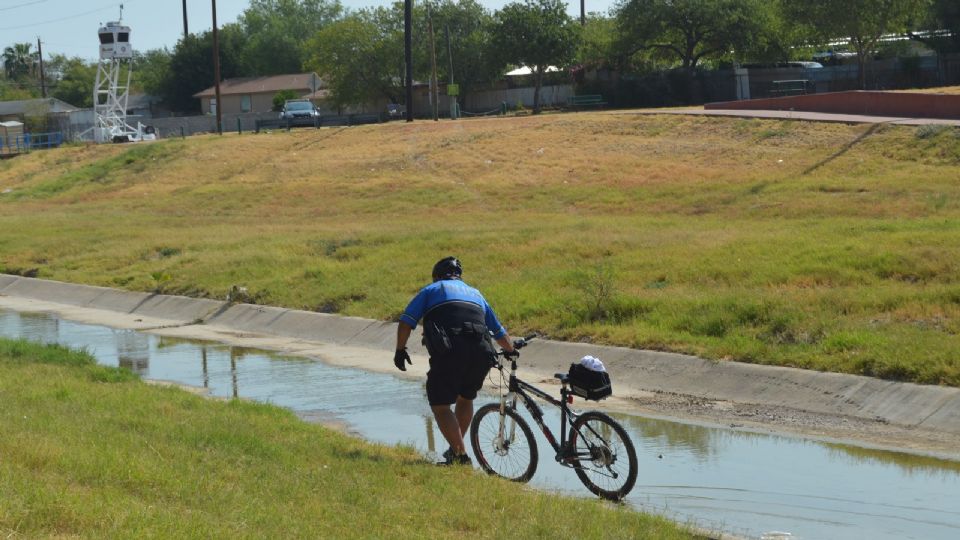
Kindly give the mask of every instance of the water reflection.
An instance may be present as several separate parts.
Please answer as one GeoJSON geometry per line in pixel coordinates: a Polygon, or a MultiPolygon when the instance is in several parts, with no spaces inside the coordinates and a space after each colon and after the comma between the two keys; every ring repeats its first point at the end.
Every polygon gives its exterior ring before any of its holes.
{"type": "Polygon", "coordinates": [[[142,377],[146,376],[149,372],[149,358],[150,354],[149,339],[147,335],[134,332],[117,332],[115,335],[117,350],[118,362],[119,366],[130,370],[142,377]]]}
{"type": "MultiPolygon", "coordinates": [[[[960,513],[955,502],[960,496],[960,463],[882,451],[836,445],[617,414],[637,447],[640,464],[639,482],[627,502],[642,509],[659,511],[675,519],[752,537],[775,530],[792,532],[792,538],[909,538],[960,539],[960,513]]],[[[103,364],[130,368],[146,378],[174,381],[208,389],[210,395],[250,399],[288,407],[304,417],[348,424],[353,432],[376,442],[410,445],[430,455],[447,448],[425,401],[423,384],[381,374],[338,368],[308,359],[282,357],[251,349],[188,341],[63,321],[45,314],[21,314],[0,310],[0,335],[86,348],[103,364]]],[[[553,462],[544,437],[535,430],[542,455],[532,486],[583,496],[586,492],[573,473],[553,462]]],[[[546,421],[553,430],[558,424],[558,415],[548,407],[546,421]]],[[[477,408],[494,397],[481,396],[477,408]]]]}
{"type": "Polygon", "coordinates": [[[18,327],[21,335],[28,336],[33,336],[30,339],[46,343],[57,343],[59,339],[60,320],[43,313],[24,313],[19,319],[18,327]]]}
{"type": "Polygon", "coordinates": [[[432,454],[437,454],[437,449],[435,440],[434,423],[433,425],[434,420],[432,416],[428,416],[424,415],[424,421],[426,434],[427,446],[427,450],[432,454]]]}
{"type": "Polygon", "coordinates": [[[230,369],[232,385],[232,396],[235,398],[239,397],[237,366],[237,359],[242,357],[242,353],[232,346],[229,353],[230,361],[230,369]]]}
{"type": "Polygon", "coordinates": [[[201,358],[202,380],[202,384],[203,388],[209,388],[209,373],[207,353],[207,346],[201,346],[201,358]]]}
{"type": "Polygon", "coordinates": [[[666,447],[676,451],[685,451],[696,457],[699,461],[708,462],[715,456],[717,445],[717,431],[705,429],[701,426],[628,415],[612,415],[630,430],[641,434],[644,442],[656,447],[666,447]]]}
{"type": "Polygon", "coordinates": [[[895,464],[906,474],[911,475],[928,476],[932,475],[936,476],[943,475],[951,476],[960,473],[960,462],[941,459],[936,457],[894,452],[829,443],[824,443],[838,459],[847,459],[852,465],[885,464],[895,464]]]}

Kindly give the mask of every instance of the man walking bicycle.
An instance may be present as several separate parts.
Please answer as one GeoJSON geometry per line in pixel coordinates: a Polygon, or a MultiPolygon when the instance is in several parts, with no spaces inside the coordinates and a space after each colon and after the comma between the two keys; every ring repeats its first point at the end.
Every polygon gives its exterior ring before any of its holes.
{"type": "Polygon", "coordinates": [[[426,387],[428,400],[439,428],[450,446],[441,464],[471,464],[463,438],[471,422],[473,414],[473,402],[492,364],[496,353],[491,337],[509,354],[515,352],[511,339],[480,292],[462,281],[462,265],[456,257],[446,257],[435,264],[432,273],[433,282],[420,290],[407,306],[398,323],[397,341],[394,362],[398,369],[406,372],[406,364],[413,364],[405,347],[411,333],[423,318],[423,340],[430,356],[426,387]]]}

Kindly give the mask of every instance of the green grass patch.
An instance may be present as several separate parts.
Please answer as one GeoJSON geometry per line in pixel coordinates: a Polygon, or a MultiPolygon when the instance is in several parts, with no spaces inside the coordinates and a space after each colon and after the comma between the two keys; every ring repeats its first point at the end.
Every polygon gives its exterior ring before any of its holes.
{"type": "Polygon", "coordinates": [[[47,198],[73,190],[90,190],[118,184],[130,183],[134,177],[143,173],[150,168],[161,166],[174,157],[182,146],[180,141],[162,142],[130,146],[118,155],[104,158],[68,171],[63,174],[36,184],[27,189],[13,193],[13,199],[34,198],[47,198]]]}
{"type": "Polygon", "coordinates": [[[411,450],[371,444],[316,425],[306,424],[282,408],[238,400],[209,400],[176,388],[147,385],[127,371],[96,366],[87,353],[17,341],[0,340],[0,529],[4,537],[45,538],[423,538],[467,537],[646,538],[692,538],[674,523],[593,500],[568,498],[537,492],[469,470],[445,470],[429,464],[411,450]],[[91,376],[102,371],[110,376],[91,376]]]}

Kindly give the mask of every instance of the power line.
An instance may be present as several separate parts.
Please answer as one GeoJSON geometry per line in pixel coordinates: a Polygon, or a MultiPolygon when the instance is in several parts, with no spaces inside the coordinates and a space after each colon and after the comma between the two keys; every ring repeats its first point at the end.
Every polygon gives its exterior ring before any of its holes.
{"type": "MultiPolygon", "coordinates": [[[[22,25],[0,28],[0,31],[15,30],[29,28],[73,19],[77,17],[88,15],[112,9],[116,9],[122,3],[114,3],[114,4],[85,12],[50,20],[22,25]]],[[[128,3],[136,0],[124,0],[128,3]]],[[[42,2],[47,0],[38,0],[42,2]]]]}
{"type": "Polygon", "coordinates": [[[37,0],[25,3],[11,6],[3,8],[0,8],[0,11],[6,11],[41,3],[44,3],[49,0],[37,0]]]}

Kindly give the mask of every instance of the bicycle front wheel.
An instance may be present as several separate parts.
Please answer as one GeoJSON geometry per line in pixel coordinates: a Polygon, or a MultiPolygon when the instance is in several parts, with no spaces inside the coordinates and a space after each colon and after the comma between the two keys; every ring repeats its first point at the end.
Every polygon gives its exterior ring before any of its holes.
{"type": "Polygon", "coordinates": [[[593,493],[606,499],[617,501],[622,499],[633,489],[638,473],[638,462],[635,450],[631,440],[622,426],[606,414],[594,411],[590,411],[579,416],[571,428],[570,444],[573,451],[575,472],[583,484],[593,493]]]}
{"type": "Polygon", "coordinates": [[[504,415],[500,414],[500,404],[492,403],[483,406],[476,413],[472,422],[470,435],[472,448],[481,468],[489,474],[496,475],[512,481],[528,482],[534,474],[538,463],[538,451],[532,431],[524,419],[513,408],[506,408],[504,415]]]}

